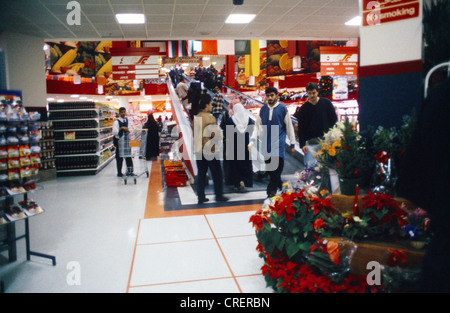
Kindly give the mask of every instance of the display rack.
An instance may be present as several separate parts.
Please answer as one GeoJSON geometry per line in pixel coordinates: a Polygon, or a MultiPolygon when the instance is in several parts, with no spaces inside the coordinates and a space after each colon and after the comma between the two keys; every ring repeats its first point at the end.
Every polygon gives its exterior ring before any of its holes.
{"type": "Polygon", "coordinates": [[[96,174],[102,170],[114,157],[115,151],[113,144],[112,125],[115,114],[113,109],[98,103],[92,102],[65,102],[63,103],[49,103],[49,120],[53,123],[55,143],[56,172],[58,176],[78,175],[89,174],[96,174]]]}
{"type": "MultiPolygon", "coordinates": [[[[49,255],[32,251],[30,247],[30,233],[29,218],[43,213],[44,211],[33,199],[29,199],[28,194],[38,190],[37,182],[39,177],[39,166],[41,162],[40,156],[41,148],[39,144],[39,136],[40,130],[38,124],[39,114],[27,114],[20,101],[7,101],[3,100],[0,109],[0,231],[5,234],[0,240],[0,251],[8,250],[8,256],[9,262],[14,262],[17,258],[16,240],[25,239],[27,261],[31,255],[52,259],[52,265],[56,265],[56,257],[49,255]],[[15,226],[18,221],[25,221],[25,234],[17,236],[15,226]]],[[[0,280],[0,289],[4,292],[4,283],[0,280]]]]}

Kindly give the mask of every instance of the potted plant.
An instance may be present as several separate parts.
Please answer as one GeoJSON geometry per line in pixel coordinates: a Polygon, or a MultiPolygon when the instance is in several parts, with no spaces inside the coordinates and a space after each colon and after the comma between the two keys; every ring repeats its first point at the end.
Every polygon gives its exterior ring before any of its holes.
{"type": "Polygon", "coordinates": [[[357,130],[357,123],[352,123],[347,118],[343,124],[343,128],[341,146],[336,153],[337,165],[336,170],[339,176],[340,190],[343,195],[355,195],[356,185],[360,184],[361,179],[369,161],[365,145],[365,139],[361,136],[357,130]]]}

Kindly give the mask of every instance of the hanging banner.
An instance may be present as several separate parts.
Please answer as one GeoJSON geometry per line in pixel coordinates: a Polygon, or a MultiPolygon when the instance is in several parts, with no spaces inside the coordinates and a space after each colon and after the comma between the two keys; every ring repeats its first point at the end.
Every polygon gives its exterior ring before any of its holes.
{"type": "Polygon", "coordinates": [[[127,80],[144,79],[148,79],[159,78],[159,56],[151,55],[145,56],[113,56],[112,60],[113,80],[127,80]]]}
{"type": "Polygon", "coordinates": [[[358,47],[343,47],[321,46],[320,49],[320,70],[321,76],[342,76],[357,75],[358,69],[358,47]]]}
{"type": "Polygon", "coordinates": [[[419,17],[420,1],[418,0],[383,0],[379,1],[369,0],[363,0],[363,9],[362,26],[370,26],[377,25],[409,19],[419,17]]]}
{"type": "Polygon", "coordinates": [[[335,100],[344,100],[348,99],[348,80],[347,76],[335,76],[337,77],[333,77],[333,82],[332,99],[335,100]]]}

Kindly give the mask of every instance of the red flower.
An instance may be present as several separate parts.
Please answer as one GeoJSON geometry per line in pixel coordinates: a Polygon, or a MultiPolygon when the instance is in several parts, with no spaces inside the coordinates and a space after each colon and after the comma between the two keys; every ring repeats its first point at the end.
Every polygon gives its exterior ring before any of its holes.
{"type": "Polygon", "coordinates": [[[390,254],[387,260],[387,262],[388,266],[393,267],[398,265],[407,261],[407,257],[406,253],[402,250],[397,250],[390,248],[388,250],[390,254]]]}
{"type": "Polygon", "coordinates": [[[375,153],[375,158],[378,162],[383,163],[387,162],[389,158],[389,157],[386,151],[381,151],[376,154],[375,153]]]}
{"type": "Polygon", "coordinates": [[[323,220],[319,218],[320,219],[316,219],[313,224],[314,229],[316,230],[322,228],[324,224],[324,221],[323,220]]]}
{"type": "Polygon", "coordinates": [[[316,214],[325,211],[325,213],[331,213],[329,212],[337,213],[336,209],[331,201],[331,197],[329,197],[322,199],[317,196],[318,195],[313,195],[311,199],[311,208],[313,209],[313,213],[316,214]]]}
{"type": "Polygon", "coordinates": [[[253,224],[253,226],[257,232],[264,226],[264,222],[265,222],[269,224],[272,222],[268,216],[268,212],[263,212],[262,209],[259,209],[255,214],[250,217],[249,222],[253,224]]]}

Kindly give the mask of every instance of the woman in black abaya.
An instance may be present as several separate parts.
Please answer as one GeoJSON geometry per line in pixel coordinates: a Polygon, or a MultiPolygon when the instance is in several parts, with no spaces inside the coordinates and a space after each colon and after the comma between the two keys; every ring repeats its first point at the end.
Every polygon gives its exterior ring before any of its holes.
{"type": "Polygon", "coordinates": [[[146,159],[148,160],[152,160],[156,159],[159,154],[159,136],[158,132],[159,128],[157,123],[153,116],[153,110],[150,110],[147,112],[148,118],[147,122],[143,125],[143,129],[148,129],[147,136],[146,159]]]}

